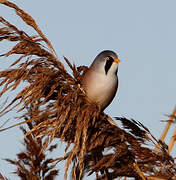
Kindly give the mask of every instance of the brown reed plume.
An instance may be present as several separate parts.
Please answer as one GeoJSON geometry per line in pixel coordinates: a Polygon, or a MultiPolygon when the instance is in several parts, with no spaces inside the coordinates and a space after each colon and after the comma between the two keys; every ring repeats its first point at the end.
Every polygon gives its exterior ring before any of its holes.
{"type": "MultiPolygon", "coordinates": [[[[20,111],[24,112],[20,119],[26,119],[22,123],[32,124],[28,132],[24,131],[26,136],[25,140],[32,136],[34,141],[39,142],[43,139],[45,139],[38,155],[42,155],[54,138],[58,138],[67,143],[66,152],[66,156],[56,159],[54,163],[58,163],[62,160],[66,160],[65,169],[65,179],[67,179],[67,174],[68,168],[72,165],[71,180],[82,179],[84,175],[96,174],[96,179],[107,179],[109,180],[124,176],[127,177],[133,177],[137,179],[143,179],[143,176],[150,178],[156,178],[173,179],[176,174],[174,160],[167,152],[167,148],[163,142],[156,153],[150,146],[151,142],[154,144],[158,143],[147,128],[138,122],[124,118],[116,118],[122,122],[124,128],[120,129],[109,116],[101,112],[98,105],[88,100],[81,86],[80,81],[82,75],[88,68],[83,66],[77,67],[71,64],[67,58],[64,58],[71,70],[72,74],[68,73],[61,62],[57,57],[53,48],[50,42],[43,34],[32,17],[13,3],[5,0],[0,0],[0,3],[12,8],[16,11],[17,15],[21,17],[25,23],[33,28],[37,34],[32,37],[22,30],[13,25],[1,17],[0,22],[3,26],[0,30],[0,40],[6,40],[16,42],[16,45],[8,52],[1,55],[5,58],[16,53],[20,57],[11,65],[10,69],[5,70],[0,72],[0,85],[3,89],[0,93],[0,97],[9,90],[15,91],[18,86],[22,81],[28,83],[16,96],[11,102],[5,106],[1,114],[18,106],[20,111]]],[[[18,168],[22,168],[21,167],[16,164],[18,168]]],[[[19,169],[21,171],[24,169],[19,169]]]]}
{"type": "MultiPolygon", "coordinates": [[[[17,175],[23,180],[34,180],[32,179],[38,180],[42,180],[40,179],[47,180],[52,180],[56,178],[54,177],[57,177],[59,171],[55,168],[56,163],[50,163],[53,162],[53,159],[49,158],[48,159],[44,152],[40,153],[40,151],[43,147],[43,139],[35,138],[35,136],[31,133],[30,135],[26,136],[24,135],[28,132],[27,131],[24,127],[20,127],[23,132],[24,136],[24,141],[23,145],[25,146],[25,151],[24,149],[21,153],[17,154],[17,158],[16,160],[6,159],[5,160],[9,162],[11,164],[15,165],[17,169],[13,173],[17,175]]],[[[33,128],[36,124],[35,120],[34,122],[28,122],[27,125],[29,130],[33,128]]],[[[46,149],[50,152],[57,148],[56,144],[51,146],[46,149]]]]}

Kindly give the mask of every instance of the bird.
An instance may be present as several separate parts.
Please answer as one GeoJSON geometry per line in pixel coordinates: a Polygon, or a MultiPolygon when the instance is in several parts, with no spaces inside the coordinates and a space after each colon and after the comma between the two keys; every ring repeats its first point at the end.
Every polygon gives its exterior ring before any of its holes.
{"type": "Polygon", "coordinates": [[[118,68],[120,60],[115,52],[114,52],[110,50],[105,50],[101,52],[95,57],[95,58],[93,62],[88,69],[83,75],[81,81],[81,83],[86,95],[90,101],[94,102],[100,105],[101,110],[104,111],[104,110],[112,101],[116,94],[118,87],[118,75],[117,77],[118,68]]]}

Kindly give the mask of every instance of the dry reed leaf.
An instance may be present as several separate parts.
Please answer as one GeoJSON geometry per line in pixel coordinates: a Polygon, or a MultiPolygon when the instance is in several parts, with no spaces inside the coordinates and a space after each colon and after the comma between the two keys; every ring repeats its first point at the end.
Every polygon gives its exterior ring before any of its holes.
{"type": "MultiPolygon", "coordinates": [[[[25,138],[33,137],[32,142],[37,149],[37,143],[44,139],[42,146],[38,151],[39,155],[43,154],[45,149],[48,148],[49,144],[54,138],[58,138],[62,141],[66,142],[67,146],[65,150],[66,154],[64,157],[55,160],[57,164],[62,160],[66,160],[65,167],[65,179],[67,179],[67,171],[72,163],[71,180],[82,179],[85,173],[90,174],[95,173],[97,179],[114,179],[121,176],[129,177],[133,177],[137,179],[141,178],[140,173],[132,166],[135,162],[143,174],[150,176],[162,177],[170,179],[176,176],[174,160],[168,153],[163,144],[156,153],[151,147],[146,145],[149,143],[158,143],[147,128],[140,123],[133,120],[129,120],[125,118],[115,118],[121,121],[124,126],[124,129],[119,128],[109,116],[100,111],[99,105],[89,101],[81,87],[80,81],[83,73],[88,69],[84,66],[77,67],[71,64],[68,59],[63,57],[72,71],[72,75],[68,73],[61,62],[57,57],[50,42],[43,34],[32,17],[13,3],[4,0],[0,2],[9,7],[13,8],[20,17],[37,32],[37,35],[31,36],[10,23],[1,17],[0,22],[3,26],[0,30],[0,41],[6,40],[16,42],[16,45],[8,52],[1,55],[3,58],[15,54],[21,55],[12,64],[9,70],[0,71],[0,86],[2,87],[1,96],[9,90],[15,90],[22,81],[28,83],[5,108],[0,112],[3,113],[12,107],[19,107],[19,111],[25,112],[21,117],[27,124],[31,124],[25,138]]],[[[15,161],[9,161],[18,167],[24,173],[29,173],[23,165],[15,161]]],[[[31,148],[30,154],[36,153],[31,148]]],[[[28,140],[24,142],[29,145],[28,140]]],[[[23,154],[18,158],[22,158],[23,154]]]]}

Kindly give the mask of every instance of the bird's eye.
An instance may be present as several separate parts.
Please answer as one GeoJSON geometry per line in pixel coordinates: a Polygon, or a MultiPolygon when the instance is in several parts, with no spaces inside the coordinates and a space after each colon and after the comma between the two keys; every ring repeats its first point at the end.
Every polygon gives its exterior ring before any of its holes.
{"type": "Polygon", "coordinates": [[[106,59],[106,61],[110,60],[110,57],[108,56],[104,59],[106,59]]]}

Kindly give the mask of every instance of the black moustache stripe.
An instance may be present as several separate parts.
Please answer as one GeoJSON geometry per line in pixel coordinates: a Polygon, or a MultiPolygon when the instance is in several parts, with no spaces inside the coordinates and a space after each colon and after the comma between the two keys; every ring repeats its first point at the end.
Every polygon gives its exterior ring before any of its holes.
{"type": "Polygon", "coordinates": [[[107,60],[105,66],[105,70],[106,76],[113,62],[113,58],[110,58],[110,60],[107,60]]]}

